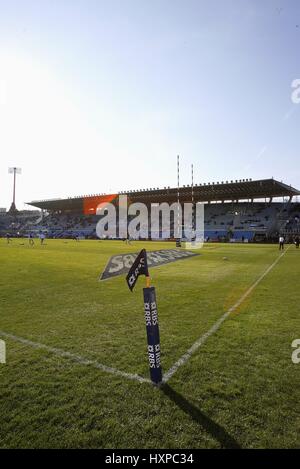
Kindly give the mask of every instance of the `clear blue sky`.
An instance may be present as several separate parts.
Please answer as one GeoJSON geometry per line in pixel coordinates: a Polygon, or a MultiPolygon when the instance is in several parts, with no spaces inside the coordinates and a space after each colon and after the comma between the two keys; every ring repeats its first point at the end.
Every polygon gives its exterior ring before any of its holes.
{"type": "Polygon", "coordinates": [[[17,205],[23,209],[23,202],[38,199],[170,185],[176,185],[176,155],[181,154],[182,184],[190,184],[190,165],[194,162],[196,183],[232,179],[274,177],[300,188],[299,160],[300,150],[300,106],[291,102],[292,81],[300,77],[299,45],[300,41],[300,2],[296,0],[52,0],[0,0],[0,208],[11,203],[11,178],[7,173],[8,166],[21,166],[24,173],[19,178],[17,205]]]}

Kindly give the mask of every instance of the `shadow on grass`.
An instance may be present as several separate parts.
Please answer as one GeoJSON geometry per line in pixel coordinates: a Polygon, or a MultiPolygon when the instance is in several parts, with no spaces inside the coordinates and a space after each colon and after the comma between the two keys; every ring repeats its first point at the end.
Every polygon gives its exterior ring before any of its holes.
{"type": "Polygon", "coordinates": [[[215,439],[219,442],[222,448],[231,449],[241,449],[240,445],[224,430],[224,428],[219,425],[212,420],[203,413],[196,407],[185,399],[182,395],[179,394],[167,384],[163,384],[160,388],[161,391],[179,407],[195,421],[200,425],[215,439]]]}

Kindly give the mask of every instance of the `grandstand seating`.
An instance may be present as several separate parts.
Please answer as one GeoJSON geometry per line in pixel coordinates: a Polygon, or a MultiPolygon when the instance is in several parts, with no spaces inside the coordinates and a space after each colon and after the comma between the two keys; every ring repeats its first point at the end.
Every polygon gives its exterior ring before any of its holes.
{"type": "MultiPolygon", "coordinates": [[[[247,203],[213,203],[205,205],[205,239],[212,241],[253,241],[258,234],[261,239],[270,237],[280,232],[288,234],[300,233],[300,203],[267,203],[249,202],[247,203]]],[[[70,238],[75,236],[86,238],[96,238],[96,225],[99,217],[95,215],[84,215],[80,213],[46,213],[42,216],[40,211],[23,211],[16,215],[4,214],[0,215],[0,235],[4,235],[8,232],[12,235],[26,236],[30,233],[36,236],[43,232],[49,238],[70,238]]],[[[171,228],[171,238],[175,232],[171,228]]]]}
{"type": "Polygon", "coordinates": [[[293,204],[288,214],[288,218],[282,231],[284,233],[282,234],[291,235],[300,235],[300,203],[295,203],[297,204],[293,204]]]}

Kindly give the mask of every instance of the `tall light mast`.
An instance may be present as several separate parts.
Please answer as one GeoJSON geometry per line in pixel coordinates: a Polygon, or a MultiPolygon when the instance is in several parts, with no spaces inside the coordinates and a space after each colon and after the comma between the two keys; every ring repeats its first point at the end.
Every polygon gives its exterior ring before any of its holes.
{"type": "Polygon", "coordinates": [[[13,180],[13,200],[9,211],[11,212],[15,212],[17,211],[15,202],[16,192],[16,176],[17,174],[21,174],[21,168],[13,167],[12,167],[8,169],[9,174],[13,174],[14,175],[13,180]]]}

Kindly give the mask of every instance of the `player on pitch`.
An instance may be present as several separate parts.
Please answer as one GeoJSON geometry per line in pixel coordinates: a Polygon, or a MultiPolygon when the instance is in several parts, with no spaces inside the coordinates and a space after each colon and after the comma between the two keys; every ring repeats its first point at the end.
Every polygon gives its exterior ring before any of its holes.
{"type": "Polygon", "coordinates": [[[279,250],[284,250],[284,244],[285,240],[283,236],[281,235],[280,234],[279,241],[279,250]]]}

